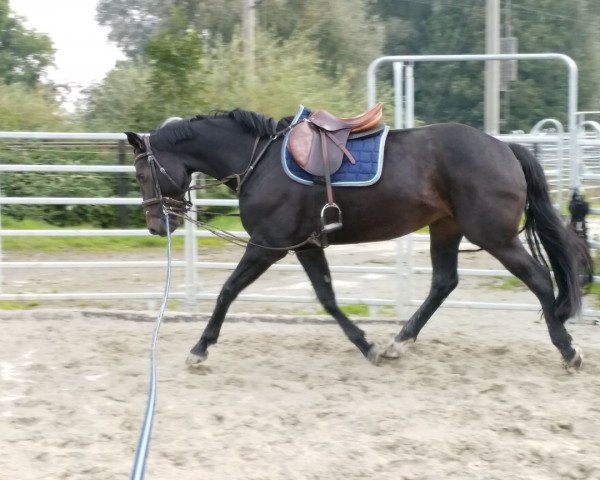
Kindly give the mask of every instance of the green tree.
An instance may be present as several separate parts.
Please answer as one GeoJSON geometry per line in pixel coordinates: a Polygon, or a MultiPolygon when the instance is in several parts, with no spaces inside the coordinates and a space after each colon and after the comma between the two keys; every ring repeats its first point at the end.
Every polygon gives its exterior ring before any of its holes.
{"type": "Polygon", "coordinates": [[[372,0],[369,7],[371,14],[377,16],[384,25],[384,37],[383,54],[388,55],[407,55],[427,52],[426,46],[429,41],[429,34],[428,23],[433,11],[436,1],[392,0],[372,0]]]}
{"type": "Polygon", "coordinates": [[[33,88],[23,84],[15,83],[8,85],[0,85],[0,130],[11,131],[53,131],[63,131],[70,128],[70,124],[66,115],[61,111],[51,87],[41,85],[33,88]]]}
{"type": "MultiPolygon", "coordinates": [[[[240,107],[257,111],[278,118],[293,114],[300,102],[313,107],[329,108],[339,114],[350,115],[356,112],[357,105],[363,105],[364,92],[352,88],[348,80],[331,78],[323,73],[318,55],[311,47],[311,39],[299,36],[283,44],[267,32],[257,35],[257,53],[254,73],[249,75],[242,39],[236,34],[231,42],[211,49],[202,50],[197,54],[198,65],[188,70],[179,65],[185,72],[181,74],[159,62],[152,67],[136,62],[121,62],[103,81],[86,92],[86,99],[81,108],[86,127],[95,130],[114,130],[133,129],[144,131],[154,128],[169,116],[188,116],[218,110],[228,110],[240,107]],[[170,75],[161,86],[154,75],[153,68],[161,68],[161,76],[170,75]],[[163,91],[164,85],[174,85],[177,94],[175,99],[171,90],[163,91]]],[[[177,57],[166,61],[178,63],[177,57]]],[[[175,52],[162,52],[168,57],[175,52]]]]}
{"type": "MultiPolygon", "coordinates": [[[[584,110],[597,110],[600,93],[600,51],[598,50],[600,34],[600,5],[599,1],[575,0],[570,1],[566,10],[564,2],[555,0],[523,0],[513,6],[513,28],[519,40],[519,49],[521,53],[550,52],[564,53],[570,56],[577,62],[579,69],[579,109],[584,110]]],[[[556,118],[566,124],[567,98],[567,74],[563,64],[543,62],[519,62],[518,81],[512,85],[509,93],[510,111],[504,112],[508,119],[508,125],[513,129],[529,130],[537,120],[548,117],[556,118]]]]}
{"type": "Polygon", "coordinates": [[[114,70],[110,72],[101,83],[93,86],[85,92],[85,99],[79,107],[88,128],[104,130],[135,129],[142,131],[155,127],[168,117],[175,116],[192,115],[198,113],[198,100],[202,93],[202,75],[196,75],[202,68],[203,47],[200,35],[192,28],[188,27],[185,14],[180,7],[173,7],[170,15],[155,36],[148,41],[145,47],[145,55],[133,60],[120,62],[114,70]]]}
{"type": "MultiPolygon", "coordinates": [[[[8,85],[0,84],[0,130],[15,131],[68,131],[76,128],[69,115],[61,111],[52,88],[43,84],[33,88],[19,82],[8,85]]],[[[3,173],[0,177],[2,194],[9,196],[109,196],[116,193],[117,187],[114,176],[81,174],[17,173],[3,173]]],[[[87,145],[68,147],[60,142],[28,140],[5,139],[0,141],[0,163],[13,164],[85,164],[114,163],[115,153],[100,146],[91,147],[87,145]]],[[[86,223],[98,226],[108,226],[116,220],[116,208],[108,206],[3,205],[2,214],[16,219],[29,218],[42,219],[57,225],[74,225],[86,223]]]]}
{"type": "Polygon", "coordinates": [[[341,115],[354,113],[358,105],[364,105],[364,93],[362,89],[355,90],[350,79],[336,79],[327,75],[322,67],[322,62],[309,35],[299,34],[285,42],[280,41],[271,34],[263,32],[258,35],[256,40],[257,44],[254,73],[248,74],[242,39],[238,35],[228,44],[215,49],[204,60],[204,66],[200,71],[204,81],[204,94],[197,101],[205,110],[241,107],[257,111],[278,118],[293,114],[300,103],[315,108],[328,108],[341,115]]]}
{"type": "Polygon", "coordinates": [[[108,38],[117,45],[126,54],[132,59],[142,54],[146,44],[159,28],[161,21],[167,14],[172,4],[172,0],[99,0],[96,12],[96,19],[100,25],[110,28],[108,38]]]}
{"type": "Polygon", "coordinates": [[[85,129],[93,131],[120,131],[124,129],[142,131],[148,127],[148,118],[156,103],[149,84],[150,69],[140,61],[120,61],[116,67],[107,74],[101,83],[93,85],[84,91],[84,98],[78,106],[78,111],[82,118],[85,129]]]}
{"type": "MultiPolygon", "coordinates": [[[[52,89],[45,86],[31,87],[16,83],[9,85],[0,84],[0,130],[15,131],[67,131],[73,128],[68,116],[60,111],[52,89]]],[[[115,190],[113,178],[105,175],[101,178],[93,175],[32,173],[3,173],[0,177],[2,193],[8,196],[65,196],[65,192],[72,196],[109,195],[115,190]]],[[[67,148],[59,143],[30,140],[11,140],[0,140],[0,163],[13,164],[23,164],[106,163],[107,155],[98,155],[87,147],[67,148]]],[[[107,206],[48,206],[3,205],[1,214],[19,219],[26,218],[40,218],[57,225],[78,224],[85,222],[97,225],[108,219],[114,219],[116,215],[107,206]]],[[[114,163],[114,154],[110,157],[110,162],[114,163]]]]}
{"type": "Polygon", "coordinates": [[[179,7],[173,7],[167,20],[159,32],[148,43],[146,47],[146,56],[148,61],[150,73],[148,81],[152,93],[157,121],[178,111],[189,111],[194,102],[197,95],[201,93],[203,86],[202,76],[192,75],[201,69],[202,48],[200,35],[193,27],[189,26],[184,11],[179,7]]]}
{"type": "Polygon", "coordinates": [[[236,26],[240,23],[242,0],[99,0],[97,8],[97,19],[100,24],[110,29],[109,38],[114,42],[132,59],[144,54],[148,43],[170,19],[172,7],[176,7],[184,13],[187,25],[202,33],[206,40],[211,40],[217,43],[230,41],[236,26]]]}
{"type": "MultiPolygon", "coordinates": [[[[415,113],[427,123],[438,121],[458,121],[478,127],[482,127],[483,113],[483,74],[484,66],[482,62],[456,63],[441,62],[418,65],[415,69],[415,86],[416,92],[415,113]]],[[[460,54],[481,53],[484,49],[484,35],[485,21],[484,16],[485,0],[471,0],[469,9],[455,4],[435,2],[428,20],[429,38],[427,54],[460,54]]]]}
{"type": "Polygon", "coordinates": [[[0,0],[0,82],[7,84],[16,83],[23,83],[29,86],[36,86],[40,81],[45,69],[53,63],[54,50],[50,38],[46,35],[35,32],[24,27],[20,18],[13,15],[9,9],[7,0],[0,0]]]}
{"type": "MultiPolygon", "coordinates": [[[[310,47],[315,49],[320,59],[319,65],[329,76],[350,78],[354,85],[364,86],[364,71],[369,63],[380,54],[384,38],[383,26],[368,8],[369,0],[264,0],[255,2],[254,10],[259,32],[267,30],[284,42],[296,36],[312,38],[310,47]]],[[[175,7],[184,14],[186,26],[201,34],[205,44],[213,48],[229,44],[240,29],[243,0],[169,0],[162,2],[155,0],[99,0],[97,17],[100,23],[110,28],[110,37],[133,58],[138,55],[148,53],[147,46],[165,25],[172,21],[171,8],[175,7]]],[[[301,51],[306,51],[309,45],[300,45],[301,51]]]]}
{"type": "MultiPolygon", "coordinates": [[[[512,34],[518,38],[520,53],[554,52],[567,54],[575,59],[580,69],[580,109],[595,109],[600,95],[600,25],[599,21],[600,7],[598,0],[574,0],[570,3],[559,0],[521,0],[512,2],[512,34]]],[[[428,2],[409,0],[375,0],[372,4],[372,11],[386,20],[385,54],[459,54],[484,52],[485,24],[485,0],[458,0],[454,2],[435,0],[428,2]],[[401,27],[398,31],[390,28],[395,25],[401,27]]],[[[454,120],[481,127],[483,120],[483,63],[442,63],[418,65],[415,70],[416,85],[415,114],[426,123],[454,120]]],[[[534,123],[545,117],[554,117],[566,122],[566,71],[561,65],[543,61],[518,62],[518,79],[503,96],[503,131],[518,129],[529,130],[534,123]]]]}
{"type": "Polygon", "coordinates": [[[320,66],[327,75],[337,78],[343,77],[364,88],[364,73],[369,63],[382,53],[384,42],[384,25],[376,15],[371,14],[368,0],[265,0],[258,9],[261,26],[275,34],[277,38],[287,41],[297,38],[311,38],[310,44],[297,46],[305,52],[311,47],[320,59],[320,66]]]}

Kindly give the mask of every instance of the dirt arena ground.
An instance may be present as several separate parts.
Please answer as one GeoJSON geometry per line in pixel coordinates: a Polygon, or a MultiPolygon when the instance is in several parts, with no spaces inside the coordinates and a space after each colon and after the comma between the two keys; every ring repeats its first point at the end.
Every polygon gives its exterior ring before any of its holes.
{"type": "MultiPolygon", "coordinates": [[[[178,315],[171,307],[160,334],[157,405],[146,479],[284,480],[299,479],[511,480],[600,479],[600,328],[589,317],[568,327],[585,354],[582,371],[565,371],[537,312],[447,309],[437,313],[405,356],[376,367],[366,362],[330,320],[305,316],[318,311],[318,305],[258,304],[241,301],[224,327],[219,344],[212,347],[207,364],[195,370],[183,365],[187,352],[200,334],[207,316],[178,315]]],[[[4,340],[0,355],[0,480],[99,479],[128,478],[147,402],[150,342],[156,310],[144,311],[146,302],[113,303],[106,305],[64,303],[41,304],[32,310],[0,313],[4,340]]],[[[147,268],[125,274],[101,269],[93,273],[79,269],[61,272],[19,270],[4,289],[54,291],[64,287],[86,291],[126,288],[162,288],[163,271],[149,277],[147,268]]],[[[529,292],[498,287],[502,280],[465,278],[450,300],[532,302],[529,292]]],[[[394,296],[397,287],[384,274],[334,275],[334,285],[340,296],[394,296]]],[[[269,272],[250,292],[310,293],[310,286],[301,273],[269,272]]],[[[381,246],[372,250],[359,246],[330,251],[333,262],[389,264],[395,247],[381,246]]],[[[386,316],[360,322],[370,340],[385,345],[400,328],[393,317],[386,316]]],[[[470,252],[461,256],[461,266],[496,266],[491,259],[470,252]]],[[[227,272],[201,272],[203,287],[217,290],[227,272]]],[[[424,296],[430,276],[418,275],[412,285],[415,298],[424,296]]],[[[222,251],[210,259],[234,261],[236,253],[222,251]]],[[[428,265],[424,248],[416,257],[417,265],[428,265]]],[[[174,277],[173,290],[182,287],[180,273],[174,277]]],[[[210,311],[209,303],[200,305],[198,311],[210,311]]]]}
{"type": "MultiPolygon", "coordinates": [[[[186,353],[203,326],[201,322],[167,322],[163,326],[159,344],[158,395],[154,428],[146,475],[147,479],[366,479],[521,479],[525,480],[598,479],[600,442],[600,342],[596,326],[580,323],[569,328],[586,354],[584,369],[576,373],[565,370],[536,315],[464,316],[457,311],[437,315],[405,357],[375,367],[364,360],[333,324],[229,321],[204,367],[192,370],[183,366],[186,353]]],[[[57,310],[2,317],[4,345],[0,357],[2,434],[0,438],[0,479],[126,479],[131,469],[146,403],[152,322],[128,321],[100,311],[83,313],[57,310]]],[[[391,324],[362,323],[371,340],[385,344],[397,328],[391,324]]]]}

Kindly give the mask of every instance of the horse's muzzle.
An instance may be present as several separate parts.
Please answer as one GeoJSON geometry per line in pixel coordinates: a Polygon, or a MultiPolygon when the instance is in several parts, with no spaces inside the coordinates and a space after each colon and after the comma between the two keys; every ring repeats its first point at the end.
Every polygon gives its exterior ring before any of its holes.
{"type": "MultiPolygon", "coordinates": [[[[164,218],[160,217],[148,216],[146,219],[146,225],[150,234],[154,235],[163,236],[163,237],[167,235],[166,223],[164,218]]],[[[169,220],[170,233],[172,233],[179,227],[181,223],[181,219],[178,217],[170,215],[169,220]]]]}

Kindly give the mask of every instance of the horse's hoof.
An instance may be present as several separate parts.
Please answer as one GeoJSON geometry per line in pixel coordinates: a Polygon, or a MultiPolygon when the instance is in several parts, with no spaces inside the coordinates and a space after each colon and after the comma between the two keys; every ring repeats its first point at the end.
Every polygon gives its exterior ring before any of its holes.
{"type": "Polygon", "coordinates": [[[371,344],[368,352],[366,357],[368,361],[374,365],[378,365],[380,363],[381,359],[381,354],[379,349],[375,344],[371,344]]]}
{"type": "Polygon", "coordinates": [[[399,358],[405,354],[408,348],[409,342],[414,344],[414,340],[406,340],[399,342],[394,340],[383,352],[382,355],[385,358],[391,359],[395,359],[399,358]]]}
{"type": "Polygon", "coordinates": [[[575,353],[571,359],[567,361],[568,360],[563,361],[565,366],[567,369],[572,368],[576,370],[578,370],[581,368],[583,360],[583,354],[578,347],[573,347],[575,351],[575,353]]]}
{"type": "Polygon", "coordinates": [[[187,365],[192,367],[197,366],[204,362],[208,357],[208,353],[206,352],[202,354],[201,355],[190,352],[187,358],[186,359],[186,363],[187,365]]]}

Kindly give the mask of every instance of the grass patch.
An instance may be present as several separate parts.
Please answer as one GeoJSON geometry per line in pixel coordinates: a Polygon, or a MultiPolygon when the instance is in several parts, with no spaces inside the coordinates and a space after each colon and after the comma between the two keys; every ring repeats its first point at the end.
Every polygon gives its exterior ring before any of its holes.
{"type": "Polygon", "coordinates": [[[489,281],[484,281],[482,286],[489,288],[499,290],[527,290],[527,288],[522,281],[515,277],[491,277],[489,281]]]}
{"type": "MultiPolygon", "coordinates": [[[[365,304],[348,304],[346,305],[341,305],[340,308],[343,313],[348,316],[361,317],[370,317],[369,306],[365,304]]],[[[377,316],[382,317],[391,317],[395,316],[395,309],[393,306],[385,305],[376,307],[377,316]]],[[[324,309],[320,309],[318,313],[320,315],[327,315],[327,313],[324,309]]]]}
{"type": "Polygon", "coordinates": [[[208,223],[213,227],[226,230],[237,231],[243,231],[244,229],[241,222],[240,217],[236,215],[229,215],[225,216],[217,216],[210,220],[208,223]]]}
{"type": "MultiPolygon", "coordinates": [[[[600,284],[596,283],[585,285],[584,290],[585,294],[591,295],[594,299],[597,304],[600,304],[600,284]]],[[[594,271],[594,275],[600,275],[600,251],[597,250],[593,252],[594,271]]]]}
{"type": "Polygon", "coordinates": [[[349,316],[368,317],[369,315],[369,309],[368,305],[364,304],[350,304],[346,305],[343,305],[340,307],[343,313],[349,316]]]}
{"type": "Polygon", "coordinates": [[[22,310],[34,308],[40,305],[40,302],[36,301],[23,301],[25,300],[18,301],[14,301],[7,300],[3,301],[0,301],[0,310],[22,310]]]}
{"type": "MultiPolygon", "coordinates": [[[[93,253],[131,251],[157,248],[164,249],[166,245],[166,238],[149,235],[143,236],[115,236],[97,237],[81,236],[77,237],[55,236],[31,236],[26,235],[15,237],[2,237],[2,249],[6,251],[23,252],[43,252],[47,253],[72,251],[93,253]]],[[[40,220],[29,219],[17,220],[5,217],[2,221],[2,228],[14,230],[60,230],[61,228],[49,224],[40,220]]],[[[239,217],[225,216],[223,217],[216,217],[207,223],[216,228],[233,231],[243,231],[239,217]]],[[[228,245],[227,241],[217,238],[199,238],[198,244],[204,246],[211,246],[215,247],[228,245]]],[[[175,252],[183,249],[184,238],[179,236],[172,236],[172,247],[175,252]]],[[[93,229],[88,225],[79,225],[64,229],[93,229]]]]}
{"type": "MultiPolygon", "coordinates": [[[[244,231],[241,221],[239,216],[231,216],[217,216],[206,222],[212,227],[220,230],[224,230],[229,232],[244,231]]],[[[228,244],[228,241],[215,237],[211,237],[207,238],[199,238],[199,245],[213,247],[224,246],[228,244]]]]}
{"type": "Polygon", "coordinates": [[[600,304],[600,284],[594,283],[595,284],[587,285],[585,288],[585,293],[592,295],[596,302],[600,304]]]}
{"type": "MultiPolygon", "coordinates": [[[[2,238],[2,248],[7,251],[24,252],[46,252],[46,253],[71,251],[90,252],[130,251],[148,248],[164,248],[166,244],[166,239],[149,235],[141,237],[93,237],[79,236],[75,237],[57,236],[29,236],[25,234],[22,236],[2,238]]],[[[8,218],[3,218],[2,228],[18,230],[62,230],[60,228],[39,220],[27,219],[20,221],[8,218]]],[[[173,237],[173,249],[183,249],[183,238],[173,237]]],[[[93,229],[88,225],[79,225],[64,229],[93,229]]]]}

